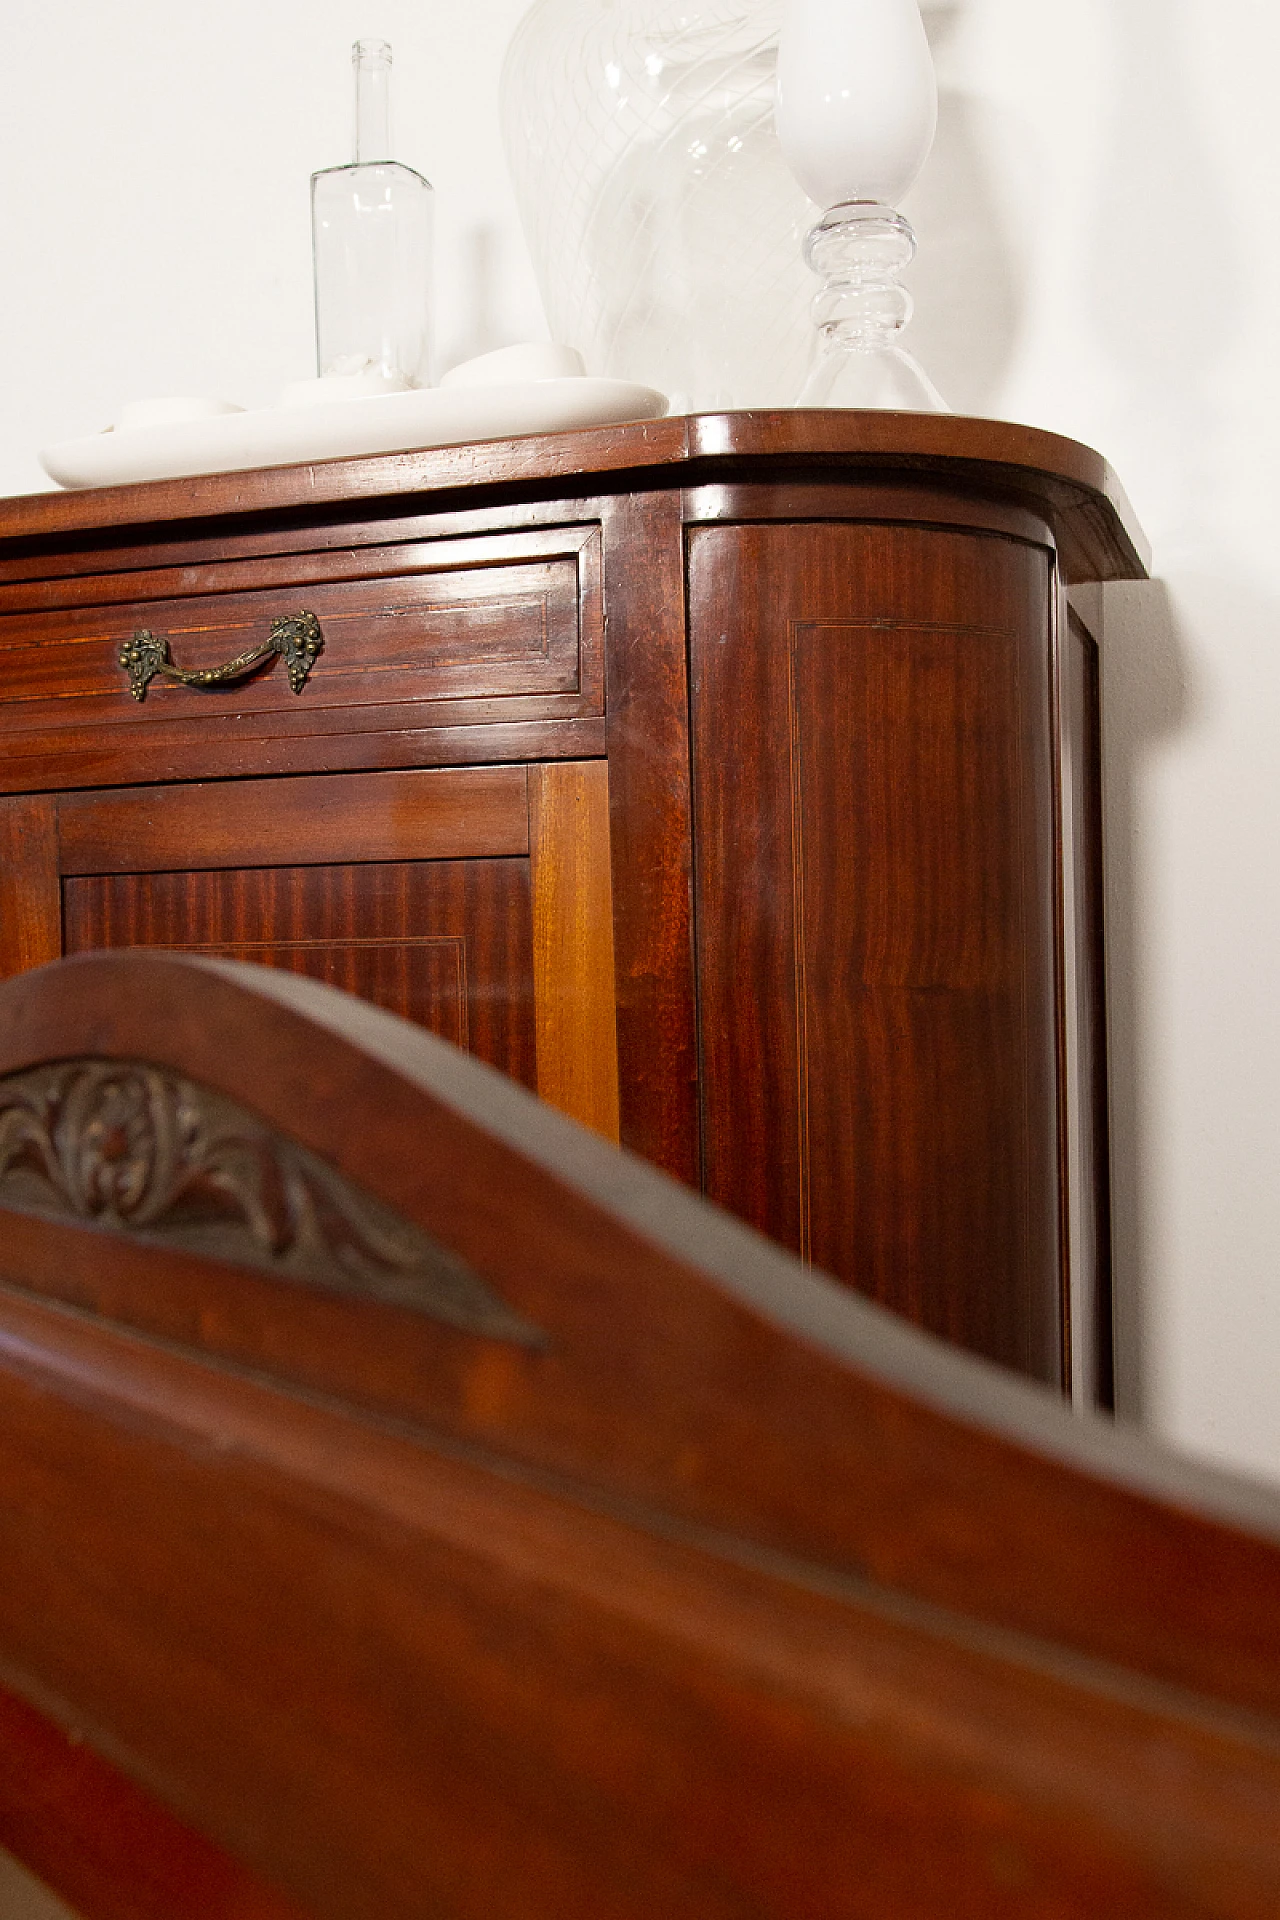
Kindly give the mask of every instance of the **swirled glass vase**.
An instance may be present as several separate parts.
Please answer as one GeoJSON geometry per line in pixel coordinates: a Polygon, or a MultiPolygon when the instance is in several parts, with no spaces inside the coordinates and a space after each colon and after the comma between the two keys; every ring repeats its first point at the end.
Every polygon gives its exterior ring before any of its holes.
{"type": "Polygon", "coordinates": [[[537,0],[512,37],[502,73],[502,120],[509,163],[552,334],[583,352],[589,372],[644,382],[669,394],[673,411],[793,404],[815,354],[808,312],[813,286],[801,259],[801,243],[815,210],[782,161],[773,124],[775,65],[784,0],[537,0]]]}

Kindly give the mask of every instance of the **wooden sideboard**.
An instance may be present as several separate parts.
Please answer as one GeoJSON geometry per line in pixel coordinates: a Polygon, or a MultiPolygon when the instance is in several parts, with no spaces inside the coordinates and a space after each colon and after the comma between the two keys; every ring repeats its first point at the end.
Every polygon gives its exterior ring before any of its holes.
{"type": "Polygon", "coordinates": [[[1066,601],[1070,584],[1142,575],[1142,538],[1106,463],[1080,445],[1024,428],[945,417],[799,412],[698,416],[605,430],[2,503],[0,544],[0,974],[94,947],[157,946],[260,961],[324,978],[444,1034],[915,1322],[1036,1377],[1106,1400],[1108,1373],[1106,1124],[1096,643],[1066,601]],[[305,609],[318,617],[324,646],[299,692],[275,656],[245,679],[203,688],[157,678],[135,699],[119,652],[142,629],[164,640],[181,668],[207,671],[262,644],[274,621],[305,609]]]}

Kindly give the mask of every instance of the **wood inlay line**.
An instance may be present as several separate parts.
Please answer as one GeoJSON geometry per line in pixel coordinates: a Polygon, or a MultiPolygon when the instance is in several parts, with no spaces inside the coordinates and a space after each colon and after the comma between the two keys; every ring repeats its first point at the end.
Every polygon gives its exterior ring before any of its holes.
{"type": "Polygon", "coordinates": [[[795,664],[798,629],[804,622],[790,621],[787,661],[787,684],[791,814],[794,980],[797,1064],[797,1128],[800,1238],[799,1253],[805,1264],[812,1264],[808,1002],[806,935],[803,761],[795,687],[795,664]]]}

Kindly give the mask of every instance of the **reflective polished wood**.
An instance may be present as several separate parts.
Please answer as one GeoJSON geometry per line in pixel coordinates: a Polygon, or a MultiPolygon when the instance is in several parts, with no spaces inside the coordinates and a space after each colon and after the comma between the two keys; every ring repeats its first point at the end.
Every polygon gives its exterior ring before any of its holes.
{"type": "Polygon", "coordinates": [[[1207,1471],[904,1326],[419,1029],[287,972],[149,954],[102,954],[29,973],[0,986],[0,1837],[91,1920],[496,1920],[1270,1920],[1280,1909],[1280,1506],[1273,1491],[1207,1471]],[[419,1286],[391,1298],[373,1251],[408,1239],[419,1286]],[[330,1197],[300,1239],[279,1191],[302,1180],[330,1197]]]}
{"type": "Polygon", "coordinates": [[[1065,602],[1069,584],[1141,573],[1143,539],[1107,465],[1085,447],[1025,428],[948,417],[799,413],[702,416],[534,439],[3,503],[0,543],[0,972],[92,945],[157,945],[251,956],[347,986],[458,1039],[855,1287],[951,1340],[1092,1400],[1109,1394],[1107,1165],[1096,643],[1065,602]],[[185,667],[217,666],[300,606],[320,615],[325,647],[300,695],[277,666],[218,690],[155,682],[134,701],[116,655],[136,626],[162,633],[185,667]]]}

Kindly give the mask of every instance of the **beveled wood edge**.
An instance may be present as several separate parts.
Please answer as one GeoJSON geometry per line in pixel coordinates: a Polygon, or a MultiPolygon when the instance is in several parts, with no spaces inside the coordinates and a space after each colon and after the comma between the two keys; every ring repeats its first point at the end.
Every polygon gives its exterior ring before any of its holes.
{"type": "Polygon", "coordinates": [[[283,775],[258,780],[210,781],[80,791],[56,796],[57,872],[61,877],[206,870],[261,863],[262,835],[275,825],[282,864],[302,866],[526,856],[529,852],[528,773],[523,765],[502,765],[283,775]],[[347,810],[371,804],[380,814],[370,829],[358,814],[355,825],[333,806],[339,798],[347,810]]]}
{"type": "Polygon", "coordinates": [[[80,735],[71,747],[56,746],[23,763],[6,747],[0,754],[0,797],[53,796],[72,791],[236,782],[244,779],[480,766],[543,760],[604,758],[606,750],[606,722],[602,715],[579,715],[560,718],[476,720],[469,723],[383,728],[335,734],[256,734],[243,738],[210,737],[203,729],[195,747],[176,748],[172,742],[149,743],[141,729],[113,750],[80,735]]]}
{"type": "Polygon", "coordinates": [[[528,768],[528,841],[533,901],[533,980],[539,1097],[616,1145],[619,1139],[619,1091],[607,763],[599,760],[541,763],[528,768]]]}
{"type": "MultiPolygon", "coordinates": [[[[1263,1483],[1188,1459],[1103,1414],[1072,1413],[1053,1390],[1030,1383],[915,1328],[822,1275],[655,1169],[566,1120],[507,1077],[378,1008],[304,977],[223,960],[156,953],[85,955],[57,963],[61,970],[126,968],[152,992],[181,987],[193,967],[212,974],[253,1000],[266,998],[367,1054],[596,1205],[664,1254],[700,1271],[736,1303],[864,1376],[966,1425],[993,1433],[1022,1451],[1210,1522],[1241,1527],[1280,1545],[1280,1493],[1263,1483]]],[[[46,993],[53,969],[40,968],[6,987],[7,1022],[0,1029],[0,1074],[38,1063],[23,1051],[22,991],[46,993]]]]}
{"type": "Polygon", "coordinates": [[[797,409],[680,415],[660,420],[423,450],[56,494],[16,496],[0,502],[0,539],[36,539],[75,531],[286,510],[414,493],[452,493],[478,488],[517,488],[605,474],[638,478],[679,468],[669,484],[689,485],[716,479],[718,471],[767,460],[901,469],[950,467],[980,484],[1003,483],[1048,499],[1053,519],[1082,521],[1101,511],[1109,554],[1108,570],[1078,577],[1144,578],[1149,568],[1150,550],[1119,481],[1101,455],[1081,443],[1032,426],[949,415],[797,409]]]}

